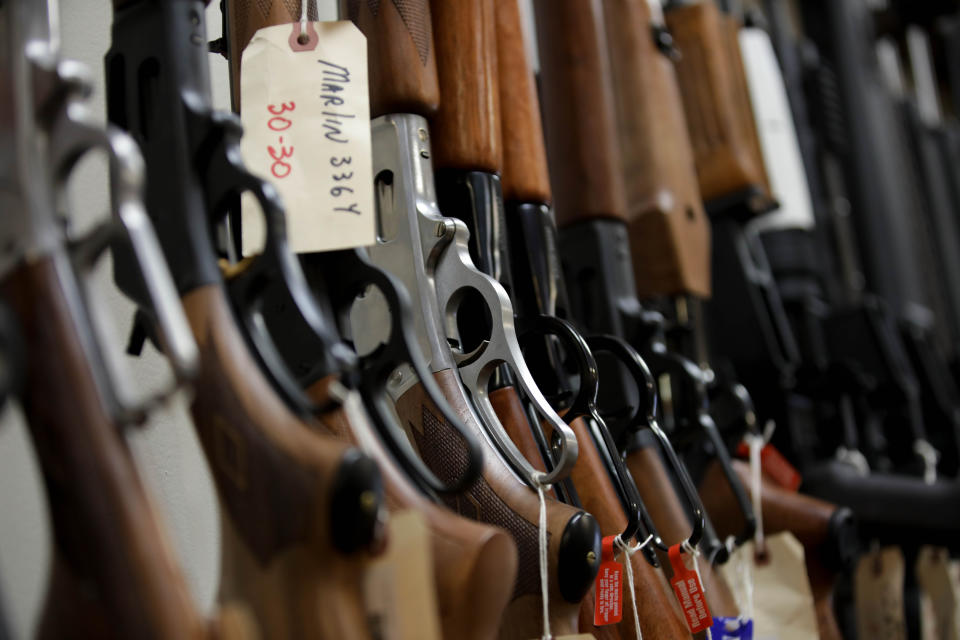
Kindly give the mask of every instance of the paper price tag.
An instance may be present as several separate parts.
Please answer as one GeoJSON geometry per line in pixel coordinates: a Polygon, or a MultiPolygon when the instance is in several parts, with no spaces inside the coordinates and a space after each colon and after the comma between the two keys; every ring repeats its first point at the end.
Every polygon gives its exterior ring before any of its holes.
{"type": "Polygon", "coordinates": [[[877,640],[904,640],[907,636],[903,592],[905,567],[903,554],[898,547],[888,547],[862,555],[855,570],[854,591],[857,614],[857,629],[861,637],[877,640]]]}
{"type": "Polygon", "coordinates": [[[595,602],[594,625],[599,626],[614,624],[620,622],[622,618],[622,566],[616,561],[613,548],[615,536],[607,536],[602,539],[602,549],[601,562],[595,582],[595,602]]]}
{"type": "Polygon", "coordinates": [[[670,581],[672,587],[683,611],[685,620],[691,632],[696,633],[706,630],[712,625],[712,619],[704,595],[702,585],[695,571],[687,568],[683,561],[680,544],[675,544],[669,548],[669,557],[674,574],[670,581]]]}
{"type": "Polygon", "coordinates": [[[749,619],[745,619],[741,617],[717,616],[713,618],[713,625],[711,629],[712,636],[714,640],[753,640],[754,636],[753,631],[753,621],[749,619]]]}
{"type": "MultiPolygon", "coordinates": [[[[761,450],[760,458],[762,471],[781,487],[791,491],[797,491],[802,481],[802,477],[799,472],[773,445],[768,443],[761,450]]],[[[738,457],[749,458],[749,449],[746,443],[740,443],[737,448],[736,453],[738,457]]]]}
{"type": "Polygon", "coordinates": [[[930,609],[922,619],[925,635],[929,627],[934,637],[944,640],[960,640],[960,588],[960,584],[950,570],[949,551],[945,548],[926,546],[920,548],[916,562],[915,572],[924,600],[924,604],[930,609]]]}
{"type": "MultiPolygon", "coordinates": [[[[375,228],[366,45],[365,36],[349,21],[308,23],[306,44],[298,42],[299,23],[273,26],[258,30],[243,53],[241,65],[241,115],[244,131],[241,148],[245,164],[254,173],[267,178],[280,193],[287,213],[287,236],[292,250],[299,253],[323,251],[368,245],[375,241],[375,228]]],[[[265,234],[263,217],[254,197],[244,193],[242,204],[242,248],[245,256],[261,250],[265,234]]]]}

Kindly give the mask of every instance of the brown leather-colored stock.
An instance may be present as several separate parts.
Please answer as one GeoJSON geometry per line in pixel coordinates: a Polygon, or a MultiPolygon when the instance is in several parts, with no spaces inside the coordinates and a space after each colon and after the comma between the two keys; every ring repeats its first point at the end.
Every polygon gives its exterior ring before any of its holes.
{"type": "MultiPolygon", "coordinates": [[[[636,482],[641,496],[663,540],[669,545],[680,543],[688,538],[692,530],[692,526],[676,493],[666,468],[658,452],[652,446],[632,450],[626,458],[626,464],[636,482]]],[[[740,613],[729,586],[721,574],[707,562],[700,562],[699,566],[711,614],[736,617],[740,613]]],[[[672,570],[666,554],[659,553],[666,574],[672,576],[672,570]]]]}
{"type": "Polygon", "coordinates": [[[23,264],[10,273],[2,284],[2,293],[18,317],[24,345],[30,357],[20,398],[44,479],[54,544],[52,574],[36,635],[40,638],[80,637],[174,639],[207,637],[208,627],[195,606],[154,507],[140,479],[121,429],[104,405],[98,381],[71,316],[71,303],[67,293],[72,275],[65,256],[49,257],[23,264]]]}
{"type": "MultiPolygon", "coordinates": [[[[832,601],[835,573],[826,567],[821,558],[822,546],[827,540],[830,529],[830,521],[838,506],[819,499],[783,489],[764,476],[762,483],[761,503],[764,533],[770,535],[786,531],[792,532],[804,546],[807,568],[816,610],[821,638],[827,640],[839,639],[841,635],[833,611],[832,601]]],[[[724,536],[742,530],[743,520],[734,498],[722,476],[722,469],[715,463],[707,468],[699,490],[705,506],[708,510],[719,535],[724,536]]],[[[734,468],[747,491],[751,490],[749,465],[739,460],[733,460],[734,468]]]]}
{"type": "Polygon", "coordinates": [[[766,192],[766,178],[761,156],[757,155],[752,140],[753,116],[748,97],[744,94],[745,80],[741,80],[742,68],[738,69],[739,57],[734,50],[736,40],[732,39],[730,22],[711,1],[671,8],[666,14],[667,23],[682,57],[677,63],[677,72],[696,163],[701,194],[705,201],[726,197],[751,188],[766,192]]]}
{"type": "Polygon", "coordinates": [[[495,0],[498,73],[501,111],[501,137],[503,153],[502,193],[505,201],[548,204],[552,201],[539,103],[533,73],[527,59],[518,0],[495,0]]]}
{"type": "Polygon", "coordinates": [[[439,89],[429,0],[340,0],[341,12],[357,25],[367,38],[370,97],[371,118],[390,113],[414,113],[428,118],[436,112],[439,101],[439,89]]]}
{"type": "Polygon", "coordinates": [[[609,66],[604,43],[606,39],[599,0],[535,0],[544,118],[544,127],[551,185],[554,193],[557,223],[560,227],[595,218],[627,219],[627,207],[615,128],[615,116],[609,66]]]}
{"type": "MultiPolygon", "coordinates": [[[[538,532],[539,504],[536,494],[523,485],[498,454],[490,448],[480,426],[467,406],[455,370],[448,369],[433,374],[445,397],[459,416],[484,445],[485,452],[482,476],[472,488],[463,494],[444,498],[447,505],[461,515],[506,529],[517,544],[519,564],[516,582],[501,624],[500,638],[506,640],[528,640],[542,634],[538,554],[538,532]]],[[[396,406],[398,414],[404,422],[410,425],[412,440],[427,465],[443,480],[449,481],[458,475],[466,464],[465,453],[454,430],[443,417],[419,384],[406,391],[398,400],[396,406]]],[[[556,569],[560,542],[565,527],[578,510],[548,498],[547,503],[548,553],[551,623],[555,634],[572,633],[576,630],[579,603],[567,603],[560,594],[556,569]]]]}
{"type": "Polygon", "coordinates": [[[617,115],[620,155],[627,197],[627,224],[638,294],[642,297],[682,295],[710,296],[710,231],[701,200],[691,145],[674,67],[670,59],[659,50],[653,38],[651,12],[647,0],[607,0],[603,4],[617,115]]]}
{"type": "Polygon", "coordinates": [[[388,507],[391,511],[413,509],[423,516],[429,528],[436,591],[443,637],[470,640],[486,640],[496,637],[502,615],[515,582],[517,571],[517,551],[513,540],[503,529],[464,518],[426,499],[398,466],[368,422],[340,410],[320,417],[321,423],[335,435],[361,447],[378,462],[384,480],[388,507]]]}
{"type": "Polygon", "coordinates": [[[546,466],[538,446],[529,425],[528,418],[515,389],[511,387],[505,387],[489,392],[489,398],[494,410],[511,439],[530,464],[540,471],[546,471],[546,466]]]}
{"type": "Polygon", "coordinates": [[[500,140],[500,111],[497,75],[496,27],[493,0],[433,0],[431,4],[440,92],[439,109],[431,121],[433,165],[435,169],[451,168],[499,173],[503,162],[500,140]]]}
{"type": "Polygon", "coordinates": [[[331,487],[347,445],[324,436],[294,416],[266,380],[239,333],[221,285],[209,285],[187,293],[182,301],[200,351],[200,367],[192,409],[195,426],[213,475],[221,505],[222,555],[220,598],[226,600],[239,600],[251,605],[267,638],[369,639],[362,600],[363,552],[345,556],[333,547],[331,537],[331,487]]]}
{"type": "MultiPolygon", "coordinates": [[[[621,534],[627,524],[627,518],[586,425],[581,418],[571,423],[580,446],[580,452],[572,474],[582,504],[597,520],[604,536],[621,534]]],[[[646,561],[640,552],[629,558],[634,572],[635,590],[642,634],[646,638],[689,638],[690,634],[681,617],[672,604],[673,597],[664,587],[664,581],[659,572],[646,561]]],[[[623,621],[618,625],[621,638],[635,640],[636,636],[629,603],[629,594],[624,592],[623,621]]],[[[659,488],[662,493],[665,487],[669,492],[670,485],[664,485],[659,488]]],[[[626,590],[626,580],[624,571],[624,586],[626,590]]],[[[618,558],[623,563],[624,557],[618,558]]]]}

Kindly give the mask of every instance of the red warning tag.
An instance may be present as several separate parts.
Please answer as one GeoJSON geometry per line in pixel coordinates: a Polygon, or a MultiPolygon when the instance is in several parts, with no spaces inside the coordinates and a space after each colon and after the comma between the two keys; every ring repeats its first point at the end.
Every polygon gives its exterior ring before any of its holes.
{"type": "MultiPolygon", "coordinates": [[[[761,450],[761,468],[777,485],[790,491],[797,491],[802,481],[802,477],[798,471],[772,444],[766,444],[761,450]]],[[[740,443],[737,448],[736,453],[738,457],[749,458],[749,446],[745,443],[740,443]]]]}
{"type": "Polygon", "coordinates": [[[670,581],[679,602],[684,613],[684,617],[691,632],[697,633],[712,626],[712,618],[709,611],[700,581],[695,571],[688,569],[684,563],[681,553],[681,544],[670,546],[669,557],[674,573],[670,581]]]}
{"type": "Polygon", "coordinates": [[[622,618],[622,566],[616,561],[613,547],[615,536],[603,537],[601,562],[595,582],[595,605],[594,626],[601,626],[613,624],[620,622],[622,618]]]}

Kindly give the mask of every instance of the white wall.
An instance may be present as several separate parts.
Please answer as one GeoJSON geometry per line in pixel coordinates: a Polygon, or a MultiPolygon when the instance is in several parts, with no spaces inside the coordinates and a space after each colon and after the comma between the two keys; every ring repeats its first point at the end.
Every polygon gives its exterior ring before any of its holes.
{"type": "MultiPolygon", "coordinates": [[[[184,396],[178,396],[169,408],[154,415],[147,425],[128,436],[143,477],[161,510],[198,605],[209,611],[215,595],[219,558],[216,502],[211,479],[188,417],[184,396]]],[[[18,408],[12,402],[0,417],[0,591],[13,638],[30,638],[44,596],[50,553],[50,539],[41,480],[25,426],[18,408]]],[[[105,120],[103,57],[109,45],[110,3],[106,0],[60,0],[63,57],[84,62],[93,73],[95,88],[90,107],[99,120],[105,120]]],[[[97,157],[81,165],[70,184],[72,219],[79,228],[87,227],[109,211],[104,163],[97,157]]],[[[113,353],[122,354],[133,309],[112,285],[107,263],[92,276],[92,301],[114,327],[105,338],[113,353]]],[[[122,357],[133,393],[161,385],[168,374],[162,358],[152,351],[138,359],[122,357]]],[[[214,105],[229,109],[227,66],[222,57],[210,55],[214,105]]],[[[220,36],[221,22],[219,2],[211,2],[206,15],[209,40],[220,36]]],[[[320,20],[336,19],[336,0],[317,0],[320,20]]],[[[532,28],[529,0],[521,3],[528,28],[532,28]]],[[[528,53],[536,55],[528,38],[528,53]]]]}

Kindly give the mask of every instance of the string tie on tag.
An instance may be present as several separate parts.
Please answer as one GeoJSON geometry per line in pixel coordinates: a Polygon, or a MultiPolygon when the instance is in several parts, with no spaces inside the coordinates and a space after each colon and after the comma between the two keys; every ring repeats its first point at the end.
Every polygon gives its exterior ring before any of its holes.
{"type": "Polygon", "coordinates": [[[754,536],[755,552],[758,556],[764,555],[766,550],[763,530],[762,503],[761,497],[762,485],[761,453],[766,441],[765,435],[748,433],[745,437],[749,448],[749,460],[752,504],[756,523],[754,536]]]}
{"type": "Polygon", "coordinates": [[[653,534],[649,534],[647,538],[641,543],[632,546],[623,540],[619,534],[614,540],[615,546],[624,552],[626,559],[625,563],[629,590],[633,613],[633,618],[637,640],[642,640],[642,634],[640,626],[634,583],[634,577],[631,559],[633,555],[647,546],[654,538],[653,534]]]}
{"type": "MultiPolygon", "coordinates": [[[[690,544],[689,538],[683,542],[681,546],[683,550],[689,554],[692,560],[694,571],[700,584],[703,585],[703,581],[700,571],[698,559],[700,552],[696,547],[690,544]]],[[[712,633],[710,627],[706,627],[706,636],[707,640],[712,640],[712,633]]]]}
{"type": "MultiPolygon", "coordinates": [[[[301,0],[301,11],[300,20],[301,34],[305,34],[307,29],[308,15],[308,10],[311,0],[305,0],[301,0]]],[[[312,0],[315,4],[316,1],[317,0],[312,0]]]]}
{"type": "Polygon", "coordinates": [[[543,631],[542,640],[553,640],[550,623],[549,614],[548,587],[547,546],[547,533],[545,487],[540,481],[536,479],[536,486],[539,502],[538,544],[539,548],[539,561],[543,622],[543,631]]]}

